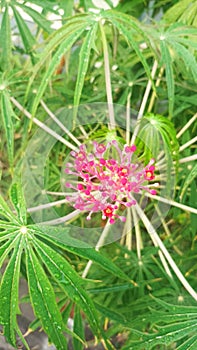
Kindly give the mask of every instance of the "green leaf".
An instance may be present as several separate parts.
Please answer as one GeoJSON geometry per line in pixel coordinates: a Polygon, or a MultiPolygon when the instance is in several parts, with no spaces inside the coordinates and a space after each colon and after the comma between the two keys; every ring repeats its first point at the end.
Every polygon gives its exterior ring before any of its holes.
{"type": "Polygon", "coordinates": [[[27,221],[26,205],[21,186],[21,184],[17,182],[17,183],[12,184],[10,191],[10,198],[17,213],[19,221],[22,225],[26,225],[27,221]]]}
{"type": "Polygon", "coordinates": [[[36,43],[36,41],[29,28],[24,20],[14,6],[12,6],[12,8],[20,34],[23,42],[26,53],[30,54],[32,59],[32,62],[35,63],[35,59],[33,50],[34,50],[36,43]]]}
{"type": "Polygon", "coordinates": [[[117,324],[123,324],[121,325],[129,326],[129,323],[123,315],[119,313],[114,310],[112,310],[108,307],[106,307],[97,303],[95,303],[95,305],[98,311],[103,314],[105,318],[108,318],[114,321],[119,323],[117,324]]]}
{"type": "Polygon", "coordinates": [[[187,321],[174,324],[172,324],[169,326],[162,326],[160,331],[156,333],[147,335],[140,332],[136,331],[133,330],[134,333],[139,334],[142,340],[129,345],[123,348],[125,350],[139,350],[144,349],[149,350],[153,348],[153,347],[157,345],[162,344],[168,345],[179,340],[183,338],[189,334],[196,331],[197,325],[197,321],[191,320],[192,321],[187,321]]]}
{"type": "Polygon", "coordinates": [[[37,24],[37,25],[48,33],[50,33],[49,34],[53,32],[53,29],[51,27],[51,23],[50,21],[46,19],[46,17],[41,14],[43,13],[39,13],[30,7],[26,5],[25,7],[24,4],[17,3],[17,7],[19,7],[23,9],[37,24]]]}
{"type": "MultiPolygon", "coordinates": [[[[66,40],[68,39],[68,44],[69,42],[69,36],[75,33],[83,27],[85,31],[85,29],[88,24],[88,19],[87,21],[88,16],[83,14],[79,14],[81,15],[75,15],[74,17],[68,18],[66,24],[62,26],[59,30],[55,31],[50,35],[46,41],[46,45],[43,51],[37,64],[33,67],[32,74],[30,78],[26,93],[26,97],[28,96],[30,88],[34,80],[36,75],[39,74],[40,70],[49,58],[50,58],[51,61],[51,56],[55,49],[62,43],[66,40]]],[[[60,60],[57,62],[57,66],[59,64],[60,60]]]]}
{"type": "Polygon", "coordinates": [[[57,306],[56,300],[55,296],[54,291],[49,281],[47,276],[42,267],[34,252],[29,246],[26,251],[26,257],[27,273],[30,296],[33,308],[36,316],[40,319],[44,329],[48,335],[50,339],[58,349],[63,350],[67,350],[67,344],[66,339],[62,332],[63,332],[63,324],[61,314],[57,306]]]}
{"type": "Polygon", "coordinates": [[[174,94],[175,90],[174,85],[174,78],[172,65],[172,61],[170,53],[168,48],[165,42],[165,40],[161,40],[160,43],[161,52],[162,58],[161,57],[162,62],[165,66],[166,77],[167,89],[168,95],[169,109],[169,113],[170,117],[172,117],[175,98],[174,94]]]}
{"type": "Polygon", "coordinates": [[[10,252],[13,248],[15,244],[16,242],[17,244],[17,237],[16,239],[11,241],[10,239],[9,241],[9,238],[13,238],[11,237],[7,235],[6,234],[6,238],[4,237],[5,239],[3,240],[8,239],[8,241],[6,242],[2,245],[1,244],[0,251],[0,267],[1,267],[4,261],[7,257],[10,252]]]}
{"type": "Polygon", "coordinates": [[[83,32],[85,28],[84,27],[84,23],[79,29],[73,32],[66,38],[65,39],[59,47],[56,52],[52,58],[50,62],[47,70],[41,82],[36,95],[32,108],[32,115],[34,115],[36,111],[38,105],[43,94],[55,69],[59,63],[61,59],[61,58],[72,46],[83,32]]]}
{"type": "Polygon", "coordinates": [[[11,64],[11,45],[12,47],[11,38],[11,30],[9,14],[9,8],[8,4],[6,4],[4,14],[3,12],[2,19],[0,33],[0,47],[2,51],[3,54],[1,56],[1,66],[4,71],[9,69],[11,64]]]}
{"type": "Polygon", "coordinates": [[[36,244],[36,249],[40,256],[40,257],[53,277],[70,298],[78,304],[86,314],[90,323],[91,327],[98,336],[100,336],[100,332],[98,322],[96,311],[93,303],[91,299],[88,295],[84,290],[84,289],[81,285],[83,281],[77,274],[73,269],[69,263],[58,253],[53,249],[48,246],[44,243],[37,239],[35,239],[33,244],[36,244]]]}
{"type": "Polygon", "coordinates": [[[165,153],[169,153],[169,156],[173,156],[177,159],[179,146],[176,136],[176,131],[172,122],[167,118],[161,115],[157,114],[150,113],[146,115],[141,119],[141,125],[140,130],[138,134],[138,143],[140,147],[141,141],[143,141],[144,153],[147,161],[152,157],[156,159],[161,151],[164,149],[165,153]],[[161,143],[161,138],[163,142],[161,143]],[[174,156],[173,154],[174,151],[174,156]]]}
{"type": "Polygon", "coordinates": [[[177,42],[173,42],[173,44],[172,45],[179,57],[181,58],[185,65],[187,72],[191,74],[192,73],[194,81],[197,81],[197,63],[195,57],[189,50],[190,49],[186,49],[184,46],[177,42]]]}
{"type": "Polygon", "coordinates": [[[175,349],[178,350],[196,350],[197,346],[197,335],[194,335],[194,336],[190,338],[183,343],[175,349]]]}
{"type": "MultiPolygon", "coordinates": [[[[55,227],[51,228],[51,226],[34,226],[31,228],[35,229],[35,234],[41,237],[59,247],[72,253],[82,257],[86,259],[91,260],[99,265],[107,271],[120,278],[126,279],[128,282],[131,279],[118,267],[109,259],[98,252],[86,243],[73,238],[69,236],[70,228],[59,228],[55,227]]],[[[131,282],[131,287],[133,284],[131,282]]]]}
{"type": "Polygon", "coordinates": [[[64,11],[64,17],[67,17],[72,16],[74,5],[74,0],[67,0],[65,3],[65,0],[60,0],[60,6],[64,11]]]}
{"type": "MultiPolygon", "coordinates": [[[[178,341],[183,338],[186,344],[179,350],[187,350],[187,345],[191,345],[191,349],[196,349],[192,346],[196,343],[197,335],[194,339],[195,330],[197,325],[197,307],[193,306],[186,306],[172,305],[165,302],[152,296],[152,297],[156,303],[166,310],[161,309],[158,311],[153,309],[149,309],[149,313],[144,318],[144,315],[141,315],[131,322],[131,326],[138,327],[138,325],[144,325],[149,324],[154,325],[154,333],[142,333],[137,330],[132,328],[132,333],[136,334],[139,338],[139,341],[128,341],[128,345],[127,345],[122,349],[126,350],[151,349],[157,345],[162,344],[166,346],[178,341]]],[[[181,346],[185,343],[183,342],[181,346]]]]}
{"type": "MultiPolygon", "coordinates": [[[[84,331],[84,327],[82,317],[80,311],[81,310],[77,307],[75,307],[74,320],[74,329],[73,329],[76,334],[84,341],[85,339],[84,331]]],[[[75,338],[73,338],[73,342],[74,350],[82,350],[84,349],[84,345],[83,344],[79,339],[75,338]]]]}
{"type": "Polygon", "coordinates": [[[4,327],[4,334],[8,342],[9,342],[14,346],[16,346],[16,339],[15,330],[17,327],[17,321],[16,316],[19,312],[18,299],[18,288],[19,282],[20,266],[21,256],[23,249],[23,237],[18,237],[15,241],[14,250],[4,273],[1,281],[0,292],[0,322],[4,327]]]}
{"type": "Polygon", "coordinates": [[[119,31],[125,38],[132,47],[144,67],[146,73],[148,77],[152,80],[149,66],[146,60],[139,47],[139,45],[136,41],[135,33],[136,34],[137,33],[141,35],[147,42],[147,38],[145,34],[141,28],[140,29],[140,24],[137,23],[137,20],[133,20],[132,16],[125,15],[116,11],[111,10],[104,12],[104,16],[102,17],[110,19],[112,23],[119,31]]]}
{"type": "Polygon", "coordinates": [[[173,6],[169,6],[171,7],[166,12],[164,15],[164,19],[169,22],[172,23],[176,23],[174,22],[180,21],[184,23],[190,24],[192,22],[191,21],[195,20],[195,17],[197,17],[196,11],[197,9],[197,5],[195,0],[181,0],[173,6]]]}
{"type": "Polygon", "coordinates": [[[185,193],[185,192],[194,179],[196,178],[197,174],[197,164],[195,164],[188,175],[183,185],[180,196],[180,200],[182,200],[185,193]]]}
{"type": "Polygon", "coordinates": [[[17,219],[1,195],[0,196],[0,215],[7,219],[13,223],[16,223],[18,226],[18,221],[17,219]]]}
{"type": "Polygon", "coordinates": [[[7,142],[8,159],[11,167],[11,169],[13,165],[14,145],[14,129],[13,125],[12,116],[14,116],[14,112],[11,105],[8,93],[5,91],[4,90],[1,94],[1,112],[3,120],[3,124],[6,136],[7,142]]]}
{"type": "Polygon", "coordinates": [[[79,105],[80,97],[81,97],[82,89],[84,84],[85,76],[87,72],[90,56],[91,50],[93,46],[98,26],[98,22],[95,22],[93,26],[88,30],[88,33],[85,38],[80,50],[79,59],[78,72],[76,85],[74,97],[74,105],[77,106],[79,105]]]}

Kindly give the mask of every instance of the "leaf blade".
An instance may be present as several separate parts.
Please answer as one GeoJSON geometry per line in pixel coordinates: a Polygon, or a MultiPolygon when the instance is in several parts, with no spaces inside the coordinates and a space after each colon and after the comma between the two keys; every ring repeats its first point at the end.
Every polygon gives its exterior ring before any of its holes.
{"type": "Polygon", "coordinates": [[[91,327],[99,337],[100,335],[98,321],[95,308],[93,303],[91,299],[81,286],[82,280],[72,268],[68,262],[59,254],[54,250],[48,246],[44,243],[36,239],[35,244],[36,242],[36,248],[43,262],[46,266],[50,273],[57,282],[70,298],[78,304],[83,310],[86,314],[90,323],[91,327]]]}
{"type": "Polygon", "coordinates": [[[63,327],[62,318],[59,310],[57,306],[53,289],[46,275],[35,254],[32,249],[28,246],[26,253],[26,261],[28,281],[30,296],[33,308],[37,317],[41,320],[43,327],[50,338],[57,348],[61,350],[67,350],[67,344],[66,339],[62,333],[63,327]]]}
{"type": "Polygon", "coordinates": [[[14,250],[11,257],[3,276],[1,283],[0,292],[0,322],[4,327],[4,333],[7,340],[14,346],[16,346],[15,329],[17,329],[17,323],[16,316],[19,311],[18,300],[19,277],[20,269],[20,264],[21,256],[23,248],[23,238],[18,237],[16,242],[15,240],[14,250]]]}
{"type": "Polygon", "coordinates": [[[12,119],[12,115],[14,115],[14,111],[13,111],[11,103],[9,97],[8,93],[5,91],[3,91],[1,95],[1,111],[3,120],[3,124],[6,136],[7,142],[7,146],[8,158],[11,168],[13,167],[14,153],[14,127],[12,119]]]}

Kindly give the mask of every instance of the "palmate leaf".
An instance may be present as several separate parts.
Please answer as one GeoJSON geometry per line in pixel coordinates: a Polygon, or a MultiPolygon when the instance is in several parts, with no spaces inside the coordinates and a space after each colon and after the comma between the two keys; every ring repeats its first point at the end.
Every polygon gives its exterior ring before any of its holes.
{"type": "Polygon", "coordinates": [[[137,142],[140,148],[140,144],[143,143],[144,155],[148,161],[148,158],[153,157],[156,159],[158,155],[164,148],[165,152],[169,152],[169,156],[172,156],[174,151],[174,155],[176,154],[179,148],[178,142],[176,136],[176,131],[171,121],[162,115],[150,113],[142,117],[140,130],[138,134],[138,138],[137,142]],[[163,142],[161,147],[161,138],[163,142]]]}
{"type": "MultiPolygon", "coordinates": [[[[16,316],[19,312],[18,299],[18,290],[20,267],[20,262],[24,244],[24,238],[19,236],[14,241],[14,249],[8,264],[2,278],[0,288],[0,324],[2,324],[4,328],[4,334],[7,340],[14,346],[16,346],[16,336],[15,332],[18,328],[17,323],[16,316]]],[[[0,249],[0,258],[4,258],[5,254],[13,248],[13,243],[8,242],[0,249]],[[7,247],[7,251],[2,248],[4,248],[7,247]],[[2,254],[3,250],[4,250],[4,254],[2,254]]]]}
{"type": "MultiPolygon", "coordinates": [[[[79,335],[81,339],[85,340],[84,329],[83,323],[82,316],[78,307],[75,307],[74,322],[74,332],[79,335]]],[[[83,344],[79,339],[75,338],[74,337],[73,342],[74,350],[83,350],[84,348],[83,344]]]]}
{"type": "Polygon", "coordinates": [[[3,124],[6,136],[7,142],[7,146],[8,158],[10,165],[11,169],[13,167],[14,147],[14,128],[12,118],[14,114],[11,103],[10,102],[9,95],[5,89],[1,94],[1,113],[3,121],[3,124]]]}
{"type": "MultiPolygon", "coordinates": [[[[195,28],[183,26],[182,24],[176,23],[177,24],[170,25],[167,29],[162,26],[159,30],[152,27],[144,27],[144,30],[149,34],[151,46],[154,52],[156,47],[160,52],[160,60],[165,69],[167,90],[169,103],[169,113],[172,118],[175,99],[174,92],[175,94],[175,79],[177,71],[176,62],[184,62],[184,65],[180,66],[183,74],[187,74],[188,75],[192,74],[194,79],[197,80],[197,65],[194,52],[193,52],[196,47],[197,32],[195,28]]],[[[178,69],[178,75],[180,72],[178,69]]]]}
{"type": "Polygon", "coordinates": [[[56,251],[40,241],[36,239],[33,244],[36,246],[36,250],[39,254],[41,259],[50,273],[60,286],[72,300],[76,302],[86,314],[89,321],[91,327],[96,334],[100,337],[100,332],[99,327],[96,310],[92,301],[82,286],[82,280],[72,268],[70,264],[58,253],[56,251]]]}
{"type": "Polygon", "coordinates": [[[132,323],[135,328],[135,319],[131,323],[132,332],[136,333],[139,337],[139,341],[137,342],[128,341],[127,345],[123,348],[124,350],[151,349],[157,345],[162,344],[169,345],[183,338],[184,341],[180,347],[176,347],[176,349],[183,350],[190,349],[190,346],[194,350],[197,339],[197,336],[195,331],[197,326],[197,307],[193,306],[186,306],[172,305],[154,297],[152,297],[156,302],[156,303],[163,308],[159,310],[150,309],[150,313],[146,316],[142,315],[137,318],[137,324],[146,326],[146,324],[153,325],[155,330],[156,327],[158,331],[151,334],[143,333],[132,329],[132,323]],[[185,341],[185,336],[187,338],[185,341]],[[188,344],[188,348],[186,347],[188,344]]]}
{"type": "Polygon", "coordinates": [[[34,115],[36,111],[37,107],[44,92],[55,69],[59,63],[63,55],[69,50],[84,31],[87,25],[83,23],[83,24],[74,28],[76,29],[68,34],[68,35],[63,41],[52,58],[50,62],[47,70],[42,80],[37,92],[32,108],[32,115],[34,115]]]}
{"type": "Polygon", "coordinates": [[[173,71],[172,65],[172,61],[169,49],[164,41],[165,40],[161,40],[160,47],[161,48],[162,64],[164,64],[165,68],[166,76],[167,89],[168,97],[169,109],[169,113],[170,117],[172,117],[175,99],[175,85],[173,71]]]}
{"type": "Polygon", "coordinates": [[[31,55],[32,63],[35,63],[34,50],[36,45],[36,41],[29,28],[24,20],[20,14],[14,6],[12,6],[12,8],[16,21],[21,37],[25,50],[26,53],[31,55]]]}
{"type": "Polygon", "coordinates": [[[81,94],[83,87],[86,73],[87,73],[91,50],[94,44],[95,38],[96,33],[98,28],[98,23],[94,22],[91,28],[89,29],[87,34],[81,47],[79,58],[78,72],[76,85],[74,97],[74,105],[78,107],[80,99],[81,98],[81,94]]]}
{"type": "Polygon", "coordinates": [[[174,23],[178,21],[187,24],[193,24],[195,27],[197,23],[197,2],[194,0],[181,0],[173,6],[169,8],[169,10],[164,14],[164,18],[167,22],[174,23]]]}
{"type": "Polygon", "coordinates": [[[26,259],[27,271],[28,283],[31,301],[34,309],[35,315],[40,319],[44,329],[48,335],[50,339],[55,345],[58,349],[63,350],[67,350],[67,344],[65,336],[63,334],[63,323],[62,319],[61,314],[57,306],[55,295],[52,287],[45,272],[42,267],[32,248],[29,246],[26,250],[26,259]]]}
{"type": "Polygon", "coordinates": [[[196,178],[197,174],[197,164],[195,164],[194,167],[193,167],[185,180],[184,184],[183,184],[180,196],[181,201],[183,197],[185,193],[185,192],[194,179],[196,178]]]}
{"type": "MultiPolygon", "coordinates": [[[[24,11],[32,18],[37,25],[45,31],[50,34],[53,30],[51,27],[51,23],[43,14],[36,11],[32,8],[25,4],[21,4],[17,2],[17,7],[21,8],[24,11]]],[[[45,7],[46,3],[46,1],[44,4],[45,7]]],[[[42,5],[42,3],[39,4],[42,5]]],[[[52,10],[51,8],[50,11],[52,10]]]]}
{"type": "Polygon", "coordinates": [[[26,225],[27,221],[27,214],[25,200],[23,194],[22,187],[21,189],[21,184],[17,182],[16,182],[14,183],[13,183],[10,189],[10,198],[15,209],[17,214],[19,224],[20,222],[21,224],[22,225],[26,225]]]}
{"type": "Polygon", "coordinates": [[[111,22],[119,31],[124,37],[127,42],[131,45],[142,64],[148,77],[152,80],[149,66],[144,56],[139,47],[139,45],[136,41],[136,34],[140,35],[141,38],[147,42],[149,41],[148,38],[145,33],[141,27],[139,22],[133,17],[113,10],[105,11],[103,17],[106,18],[111,21],[111,22]]]}
{"type": "Polygon", "coordinates": [[[2,16],[1,28],[0,31],[0,48],[2,52],[1,55],[1,61],[0,59],[1,69],[4,71],[9,69],[10,68],[11,60],[11,45],[12,47],[11,38],[11,30],[9,14],[9,8],[7,3],[5,9],[5,10],[2,16]]]}
{"type": "Polygon", "coordinates": [[[164,344],[165,345],[169,345],[191,334],[195,332],[197,327],[197,318],[196,320],[184,321],[185,322],[174,323],[169,326],[162,326],[160,331],[159,329],[157,333],[149,334],[149,335],[133,330],[131,331],[134,333],[138,334],[140,339],[144,339],[142,341],[134,342],[132,343],[128,346],[123,347],[123,350],[139,350],[144,349],[149,350],[158,345],[164,344]]]}
{"type": "Polygon", "coordinates": [[[91,260],[97,264],[110,273],[118,277],[131,282],[131,287],[134,285],[128,276],[117,266],[109,259],[94,249],[86,243],[73,238],[69,236],[69,228],[59,228],[55,227],[51,228],[51,226],[40,226],[31,226],[32,230],[34,230],[35,235],[44,240],[51,243],[60,248],[67,251],[89,260],[91,260]]]}
{"type": "Polygon", "coordinates": [[[18,224],[18,221],[16,217],[5,201],[1,195],[0,196],[0,217],[4,217],[3,218],[8,220],[12,223],[14,224],[18,224]]]}

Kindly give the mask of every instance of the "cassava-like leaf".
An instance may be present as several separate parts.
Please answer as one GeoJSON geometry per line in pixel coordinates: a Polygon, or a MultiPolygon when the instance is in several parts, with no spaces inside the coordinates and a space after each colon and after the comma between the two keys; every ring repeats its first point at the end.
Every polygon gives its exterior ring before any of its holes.
{"type": "Polygon", "coordinates": [[[35,63],[35,59],[33,50],[35,49],[36,41],[25,21],[17,10],[13,5],[12,8],[16,21],[21,37],[25,50],[27,54],[30,54],[32,61],[32,63],[35,63]]]}
{"type": "Polygon", "coordinates": [[[25,200],[23,194],[22,187],[21,189],[21,184],[17,182],[16,182],[14,183],[13,183],[10,189],[10,198],[16,211],[18,218],[19,222],[23,225],[26,225],[27,221],[27,216],[25,200]]]}
{"type": "Polygon", "coordinates": [[[183,23],[196,25],[197,21],[197,4],[195,0],[181,0],[177,2],[179,3],[175,3],[175,5],[169,8],[169,10],[164,14],[164,18],[167,22],[174,23],[178,21],[183,23]]]}
{"type": "Polygon", "coordinates": [[[78,304],[86,314],[90,323],[91,328],[93,329],[96,334],[100,337],[100,333],[96,311],[94,305],[92,301],[82,286],[82,280],[72,268],[70,264],[58,253],[56,251],[37,239],[33,243],[36,244],[36,249],[40,256],[40,257],[48,270],[53,277],[70,298],[78,304]]]}
{"type": "Polygon", "coordinates": [[[196,350],[197,344],[197,335],[195,335],[191,337],[185,341],[179,346],[175,349],[178,350],[196,350]]]}
{"type": "Polygon", "coordinates": [[[166,76],[167,90],[168,94],[169,110],[169,115],[172,117],[174,105],[175,98],[174,95],[175,90],[174,85],[174,78],[172,65],[172,61],[170,53],[168,48],[165,42],[165,40],[161,40],[160,44],[162,59],[162,63],[164,64],[165,68],[166,76]]]}
{"type": "Polygon", "coordinates": [[[61,59],[61,58],[72,46],[83,32],[85,29],[83,24],[79,29],[71,33],[62,43],[52,58],[50,62],[47,70],[42,80],[37,92],[32,108],[32,115],[34,115],[36,111],[37,107],[44,92],[55,69],[59,63],[61,59]]]}
{"type": "MultiPolygon", "coordinates": [[[[54,32],[50,35],[46,41],[46,45],[41,55],[39,60],[35,66],[33,68],[32,74],[30,78],[26,93],[26,97],[28,95],[30,88],[31,87],[36,75],[37,75],[40,70],[49,58],[50,56],[50,60],[52,54],[57,48],[60,45],[66,40],[68,39],[68,46],[69,44],[69,37],[83,28],[85,30],[89,22],[88,21],[89,17],[87,15],[81,14],[67,19],[66,24],[64,25],[58,30],[54,32]]],[[[58,61],[57,64],[58,65],[60,61],[58,61]]]]}
{"type": "Polygon", "coordinates": [[[90,56],[91,50],[94,43],[96,32],[97,32],[98,24],[97,22],[94,22],[93,26],[89,29],[87,34],[81,47],[79,57],[79,62],[77,79],[74,97],[74,105],[78,107],[82,90],[84,84],[85,76],[87,72],[90,56]]]}
{"type": "MultiPolygon", "coordinates": [[[[77,307],[75,307],[74,322],[74,331],[81,339],[85,340],[84,329],[84,327],[81,312],[80,314],[80,309],[77,307]]],[[[74,350],[82,350],[84,349],[84,345],[83,344],[79,339],[75,338],[74,337],[73,342],[74,350]]]]}
{"type": "Polygon", "coordinates": [[[130,44],[133,49],[144,67],[145,71],[149,78],[150,79],[152,80],[149,66],[145,58],[145,57],[140,49],[138,44],[136,42],[135,34],[140,34],[147,42],[147,38],[144,31],[140,28],[140,24],[138,24],[136,18],[135,20],[130,16],[119,13],[117,11],[109,10],[104,13],[104,17],[110,20],[111,22],[119,31],[124,37],[126,41],[130,44]]]}
{"type": "Polygon", "coordinates": [[[0,196],[0,216],[12,222],[13,223],[18,224],[18,221],[16,217],[7,204],[1,195],[0,196]]]}
{"type": "Polygon", "coordinates": [[[64,328],[62,318],[56,302],[55,294],[47,276],[42,267],[32,248],[29,246],[26,250],[26,256],[27,272],[29,291],[32,304],[36,316],[40,319],[44,329],[47,333],[50,339],[58,349],[63,350],[67,350],[67,344],[66,339],[63,333],[64,328]]]}
{"type": "MultiPolygon", "coordinates": [[[[197,324],[197,320],[191,320],[189,321],[181,322],[169,325],[170,326],[163,326],[159,329],[157,333],[147,334],[149,335],[136,331],[136,334],[138,334],[142,340],[141,340],[137,342],[133,342],[128,346],[123,347],[124,350],[140,350],[146,348],[144,349],[149,350],[151,349],[157,345],[162,344],[168,345],[181,339],[196,331],[197,324]]],[[[134,332],[135,334],[135,330],[131,330],[134,332]]]]}
{"type": "Polygon", "coordinates": [[[176,136],[176,131],[171,121],[165,117],[161,115],[151,113],[144,116],[141,121],[141,127],[138,136],[139,140],[138,141],[139,145],[143,140],[145,156],[148,155],[149,159],[153,156],[156,160],[158,155],[164,147],[166,152],[170,152],[169,156],[174,152],[178,151],[179,147],[176,136]],[[163,145],[161,146],[160,140],[163,139],[163,145]]]}
{"type": "Polygon", "coordinates": [[[195,164],[189,173],[186,179],[185,179],[181,192],[180,197],[181,201],[183,197],[185,193],[185,192],[194,179],[196,178],[197,174],[197,164],[195,164]]]}
{"type": "MultiPolygon", "coordinates": [[[[35,229],[35,234],[41,238],[43,238],[47,241],[52,243],[56,246],[89,260],[91,260],[101,266],[102,268],[116,276],[130,281],[130,278],[117,266],[109,259],[94,249],[86,243],[73,238],[69,236],[69,228],[60,228],[55,227],[51,228],[51,226],[34,226],[31,228],[35,229]]],[[[131,287],[133,284],[131,282],[131,287]]]]}
{"type": "Polygon", "coordinates": [[[5,71],[9,69],[11,64],[11,49],[12,45],[11,40],[11,28],[9,14],[9,8],[8,4],[6,4],[4,14],[3,12],[2,19],[0,33],[0,47],[2,51],[0,63],[1,63],[1,69],[5,71]]]}
{"type": "Polygon", "coordinates": [[[48,33],[52,33],[51,23],[43,14],[36,11],[32,8],[25,4],[25,7],[24,4],[17,3],[17,7],[19,7],[29,15],[34,21],[37,25],[48,33]]]}
{"type": "Polygon", "coordinates": [[[1,94],[1,112],[3,120],[3,124],[6,136],[7,142],[8,159],[11,167],[11,169],[13,165],[14,145],[14,128],[12,118],[14,114],[11,103],[9,97],[9,95],[5,89],[1,94]]]}
{"type": "Polygon", "coordinates": [[[20,266],[21,256],[23,249],[23,237],[18,236],[14,243],[14,249],[9,262],[4,273],[1,281],[0,290],[0,322],[4,327],[4,334],[8,342],[9,342],[14,346],[16,346],[16,336],[15,331],[17,327],[17,323],[16,316],[19,312],[18,299],[18,290],[19,280],[20,266]]]}

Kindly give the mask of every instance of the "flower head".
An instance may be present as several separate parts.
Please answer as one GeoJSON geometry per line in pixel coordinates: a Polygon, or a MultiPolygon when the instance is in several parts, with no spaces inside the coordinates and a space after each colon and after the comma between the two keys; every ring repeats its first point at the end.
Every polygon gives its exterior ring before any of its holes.
{"type": "Polygon", "coordinates": [[[101,212],[103,221],[108,218],[112,225],[117,217],[124,222],[126,218],[117,214],[119,206],[129,207],[136,204],[134,194],[144,190],[152,194],[156,194],[155,190],[151,188],[151,184],[147,185],[147,181],[151,181],[155,178],[154,173],[155,168],[153,159],[150,160],[149,164],[144,167],[139,163],[132,163],[132,157],[136,149],[135,145],[130,146],[126,145],[121,149],[118,144],[114,139],[106,145],[93,142],[93,152],[89,153],[85,145],[80,146],[79,152],[71,152],[72,162],[67,163],[65,171],[67,174],[72,176],[72,180],[66,183],[67,187],[71,188],[76,191],[66,199],[72,203],[73,207],[82,211],[89,212],[86,220],[90,220],[92,213],[101,212]]]}

